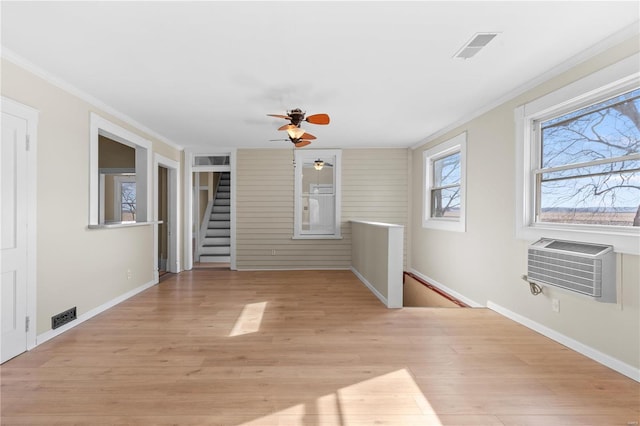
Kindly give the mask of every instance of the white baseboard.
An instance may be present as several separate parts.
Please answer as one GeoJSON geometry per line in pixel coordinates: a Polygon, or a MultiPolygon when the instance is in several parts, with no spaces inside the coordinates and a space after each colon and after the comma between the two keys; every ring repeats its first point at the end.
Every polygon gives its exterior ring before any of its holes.
{"type": "Polygon", "coordinates": [[[323,267],[302,267],[298,268],[236,268],[237,271],[246,272],[256,272],[263,271],[267,272],[272,271],[339,271],[350,270],[350,268],[323,267]]]}
{"type": "Polygon", "coordinates": [[[485,306],[476,302],[461,294],[447,287],[435,280],[419,272],[412,268],[409,268],[409,272],[410,272],[421,278],[430,284],[448,294],[461,301],[467,305],[471,307],[475,307],[477,308],[485,306]]]}
{"type": "Polygon", "coordinates": [[[507,309],[488,300],[487,307],[492,310],[539,333],[573,350],[622,374],[640,383],[640,369],[634,367],[584,344],[547,327],[521,315],[507,309]]]}
{"type": "Polygon", "coordinates": [[[49,330],[41,334],[36,337],[36,346],[45,342],[55,337],[101,313],[122,302],[155,285],[159,281],[151,281],[109,301],[77,317],[77,319],[54,330],[49,330]]]}
{"type": "Polygon", "coordinates": [[[380,293],[373,285],[352,266],[350,269],[363,284],[370,289],[373,294],[380,299],[380,300],[385,306],[389,307],[389,304],[387,298],[380,293]]]}

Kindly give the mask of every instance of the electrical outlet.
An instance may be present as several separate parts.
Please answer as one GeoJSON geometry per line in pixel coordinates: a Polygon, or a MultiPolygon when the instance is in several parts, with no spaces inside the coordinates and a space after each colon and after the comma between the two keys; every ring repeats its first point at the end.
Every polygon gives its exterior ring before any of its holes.
{"type": "Polygon", "coordinates": [[[127,278],[129,281],[132,277],[132,273],[130,269],[127,269],[127,278]]]}
{"type": "Polygon", "coordinates": [[[557,313],[561,312],[560,311],[560,304],[559,299],[552,299],[552,310],[557,313]]]}
{"type": "Polygon", "coordinates": [[[276,250],[274,249],[272,249],[271,254],[273,256],[277,255],[276,254],[276,250]]]}

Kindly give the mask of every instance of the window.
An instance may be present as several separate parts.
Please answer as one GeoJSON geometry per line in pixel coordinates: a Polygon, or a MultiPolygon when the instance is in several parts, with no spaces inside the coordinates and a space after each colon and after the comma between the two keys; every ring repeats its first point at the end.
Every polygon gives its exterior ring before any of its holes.
{"type": "Polygon", "coordinates": [[[341,238],[340,225],[341,171],[340,172],[341,150],[295,150],[295,203],[294,238],[341,238]]]}
{"type": "Polygon", "coordinates": [[[622,226],[640,226],[640,217],[637,213],[640,201],[640,88],[579,109],[534,122],[537,138],[535,142],[539,152],[534,178],[536,187],[535,222],[622,226]]]}
{"type": "Polygon", "coordinates": [[[423,152],[424,165],[424,176],[425,188],[423,218],[423,227],[437,229],[464,232],[466,228],[465,213],[465,170],[466,148],[466,132],[423,152]]]}
{"type": "Polygon", "coordinates": [[[519,238],[534,240],[541,237],[571,239],[597,243],[613,244],[616,251],[636,254],[640,252],[640,139],[640,94],[636,56],[612,66],[516,109],[516,120],[518,163],[517,180],[517,234],[519,238]]]}
{"type": "Polygon", "coordinates": [[[432,218],[454,218],[459,219],[460,215],[460,192],[461,188],[460,181],[460,152],[456,152],[440,158],[432,159],[432,177],[430,216],[432,218]]]}
{"type": "Polygon", "coordinates": [[[114,215],[117,222],[136,222],[136,185],[135,176],[128,176],[124,175],[115,177],[114,206],[114,215]]]}
{"type": "Polygon", "coordinates": [[[230,158],[229,155],[197,155],[193,157],[193,166],[229,166],[230,162],[230,158]]]}
{"type": "Polygon", "coordinates": [[[111,225],[120,223],[147,222],[151,204],[150,197],[153,192],[146,187],[151,183],[151,143],[137,135],[110,122],[97,115],[92,113],[90,119],[90,187],[89,226],[111,225]]]}

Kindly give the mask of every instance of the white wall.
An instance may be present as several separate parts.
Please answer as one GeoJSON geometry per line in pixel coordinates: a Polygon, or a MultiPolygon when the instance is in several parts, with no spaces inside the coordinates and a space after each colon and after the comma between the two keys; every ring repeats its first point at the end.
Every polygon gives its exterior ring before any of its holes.
{"type": "Polygon", "coordinates": [[[40,77],[4,59],[2,63],[2,95],[39,110],[37,183],[37,334],[50,330],[52,316],[76,305],[79,317],[135,289],[153,282],[153,226],[144,226],[118,229],[88,230],[89,220],[89,114],[93,112],[151,141],[155,152],[175,161],[181,161],[180,151],[140,131],[40,77]],[[131,270],[131,278],[127,279],[127,270],[131,270]]]}
{"type": "Polygon", "coordinates": [[[621,305],[599,303],[575,294],[552,288],[545,289],[545,295],[532,296],[529,287],[520,277],[526,273],[526,257],[529,241],[517,240],[515,236],[515,147],[514,108],[541,96],[639,51],[638,39],[632,39],[513,99],[427,143],[413,152],[412,194],[413,204],[411,212],[412,239],[410,263],[414,270],[482,305],[492,302],[566,337],[635,369],[640,368],[640,257],[631,255],[618,255],[621,263],[621,305]],[[422,229],[421,220],[424,188],[423,177],[422,152],[462,132],[468,133],[467,160],[467,233],[461,233],[422,229]],[[551,298],[560,299],[560,313],[552,312],[551,298]]]}

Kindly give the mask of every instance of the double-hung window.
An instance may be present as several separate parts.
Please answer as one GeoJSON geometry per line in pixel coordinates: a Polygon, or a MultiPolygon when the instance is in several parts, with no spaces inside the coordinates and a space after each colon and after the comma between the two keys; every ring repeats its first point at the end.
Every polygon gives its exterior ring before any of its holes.
{"type": "Polygon", "coordinates": [[[341,150],[295,150],[295,199],[294,238],[307,238],[314,239],[341,238],[340,206],[341,196],[341,150]]]}
{"type": "Polygon", "coordinates": [[[424,151],[423,156],[425,173],[424,178],[425,186],[423,218],[423,227],[465,232],[465,180],[466,132],[451,139],[428,150],[424,151]]]}
{"type": "Polygon", "coordinates": [[[537,196],[535,206],[535,221],[542,223],[554,223],[623,226],[640,226],[640,217],[637,213],[640,200],[640,89],[635,89],[576,110],[534,122],[536,138],[538,167],[534,170],[535,190],[537,196]]]}
{"type": "Polygon", "coordinates": [[[516,110],[518,162],[518,201],[517,234],[524,239],[535,239],[543,236],[610,244],[618,251],[638,254],[640,247],[640,85],[637,72],[625,75],[624,61],[521,107],[516,110]]]}

